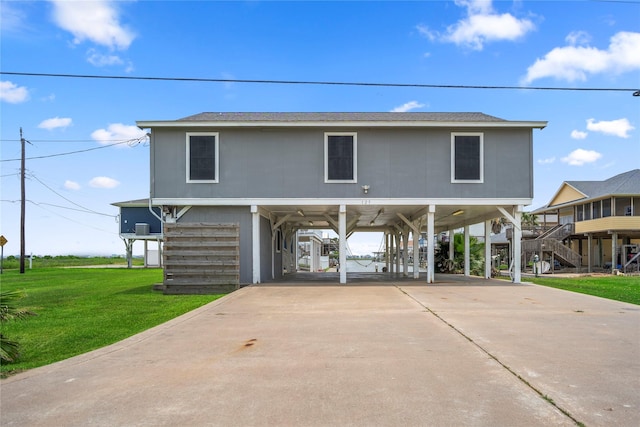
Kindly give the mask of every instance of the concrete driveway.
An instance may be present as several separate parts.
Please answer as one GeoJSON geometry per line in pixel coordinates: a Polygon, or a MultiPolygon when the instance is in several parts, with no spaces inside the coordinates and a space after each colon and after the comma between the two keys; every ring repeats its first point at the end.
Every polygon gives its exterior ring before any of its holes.
{"type": "Polygon", "coordinates": [[[438,278],[440,284],[427,286],[420,282],[360,283],[345,286],[323,283],[284,283],[248,287],[155,328],[105,348],[9,378],[1,382],[1,426],[459,426],[547,426],[551,425],[638,426],[640,419],[640,307],[633,305],[532,285],[513,285],[493,280],[438,278]]]}

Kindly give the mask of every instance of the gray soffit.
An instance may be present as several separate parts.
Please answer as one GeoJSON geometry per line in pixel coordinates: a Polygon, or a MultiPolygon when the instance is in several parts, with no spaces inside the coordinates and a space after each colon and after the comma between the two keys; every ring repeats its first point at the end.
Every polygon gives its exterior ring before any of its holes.
{"type": "Polygon", "coordinates": [[[281,127],[326,127],[330,126],[353,127],[480,127],[493,128],[498,127],[543,128],[547,126],[547,121],[510,121],[477,112],[337,112],[279,113],[267,113],[205,112],[177,120],[169,121],[138,121],[137,125],[141,128],[170,127],[281,127]]]}

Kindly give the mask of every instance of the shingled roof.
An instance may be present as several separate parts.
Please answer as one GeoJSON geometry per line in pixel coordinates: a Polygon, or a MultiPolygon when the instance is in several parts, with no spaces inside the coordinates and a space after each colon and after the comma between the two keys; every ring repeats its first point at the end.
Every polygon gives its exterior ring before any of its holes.
{"type": "Polygon", "coordinates": [[[593,199],[608,195],[636,195],[640,194],[640,169],[636,169],[615,176],[603,181],[567,181],[565,182],[587,196],[587,199],[593,199]]]}
{"type": "Polygon", "coordinates": [[[587,202],[591,200],[595,200],[609,196],[635,196],[640,195],[640,169],[636,169],[616,175],[608,179],[601,181],[564,181],[556,195],[566,186],[569,186],[585,196],[584,197],[563,203],[551,205],[556,196],[554,196],[548,204],[532,211],[532,213],[540,213],[551,207],[556,208],[560,206],[564,206],[587,202]]]}
{"type": "Polygon", "coordinates": [[[502,122],[506,120],[478,112],[205,112],[180,119],[178,121],[238,122],[269,122],[273,121],[280,122],[334,122],[347,121],[351,122],[364,121],[391,121],[404,122],[413,121],[478,122],[502,122]]]}

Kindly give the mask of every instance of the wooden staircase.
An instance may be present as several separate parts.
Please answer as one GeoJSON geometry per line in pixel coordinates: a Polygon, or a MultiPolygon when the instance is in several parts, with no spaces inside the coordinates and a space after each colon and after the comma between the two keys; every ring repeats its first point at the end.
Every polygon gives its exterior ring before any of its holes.
{"type": "Polygon", "coordinates": [[[165,223],[164,228],[164,249],[163,253],[164,273],[163,289],[165,294],[208,294],[227,293],[239,288],[239,224],[183,223],[165,223]]]}
{"type": "Polygon", "coordinates": [[[523,253],[539,253],[542,259],[542,254],[547,253],[551,253],[553,258],[558,260],[563,264],[571,267],[580,268],[582,264],[582,256],[569,248],[562,243],[563,240],[574,233],[574,223],[560,224],[554,227],[532,240],[522,240],[522,249],[523,253]]]}

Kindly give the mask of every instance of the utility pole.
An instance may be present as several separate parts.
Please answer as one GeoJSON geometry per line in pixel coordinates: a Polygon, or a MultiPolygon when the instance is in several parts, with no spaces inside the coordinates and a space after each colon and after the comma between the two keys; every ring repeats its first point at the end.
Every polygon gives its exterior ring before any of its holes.
{"type": "Polygon", "coordinates": [[[20,274],[24,274],[25,270],[25,140],[23,137],[22,128],[20,128],[21,154],[21,209],[20,232],[20,274]]]}

